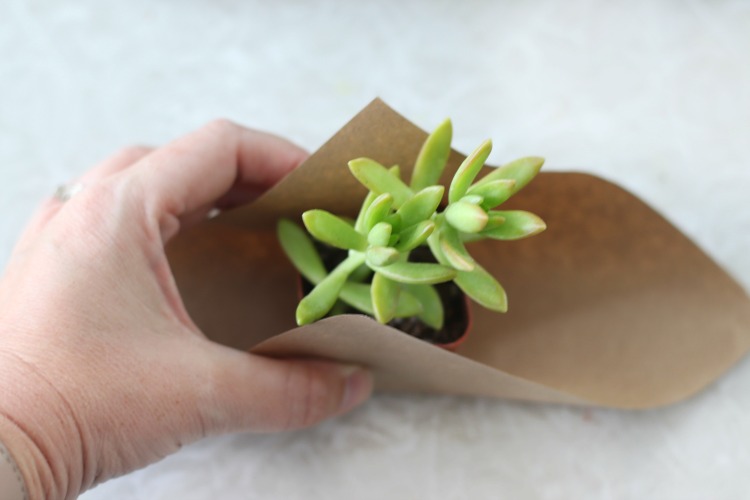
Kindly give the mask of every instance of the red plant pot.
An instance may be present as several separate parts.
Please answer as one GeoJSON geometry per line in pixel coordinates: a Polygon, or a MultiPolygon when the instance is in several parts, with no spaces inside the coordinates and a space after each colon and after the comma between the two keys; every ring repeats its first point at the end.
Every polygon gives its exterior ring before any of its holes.
{"type": "Polygon", "coordinates": [[[458,348],[467,338],[473,326],[473,318],[468,297],[464,293],[463,297],[466,326],[463,330],[463,332],[459,338],[449,343],[438,343],[434,345],[450,351],[455,352],[458,348]]]}

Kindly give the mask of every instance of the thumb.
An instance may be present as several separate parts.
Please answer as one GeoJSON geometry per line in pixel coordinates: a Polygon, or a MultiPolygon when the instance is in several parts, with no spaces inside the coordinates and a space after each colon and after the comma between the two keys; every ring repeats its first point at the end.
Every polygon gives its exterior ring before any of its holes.
{"type": "Polygon", "coordinates": [[[371,395],[373,383],[371,373],[360,367],[325,361],[300,359],[271,359],[211,343],[212,356],[209,393],[204,396],[209,400],[199,405],[205,434],[240,431],[267,432],[304,428],[315,424],[327,418],[345,413],[364,402],[371,395]]]}

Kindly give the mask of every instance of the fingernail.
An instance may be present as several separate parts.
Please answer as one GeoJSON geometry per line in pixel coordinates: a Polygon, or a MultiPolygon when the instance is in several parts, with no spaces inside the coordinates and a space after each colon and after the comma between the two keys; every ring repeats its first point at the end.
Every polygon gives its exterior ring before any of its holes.
{"type": "Polygon", "coordinates": [[[369,371],[357,366],[346,365],[341,367],[342,372],[346,379],[345,387],[339,410],[342,413],[350,410],[367,400],[372,392],[373,382],[372,375],[369,371]]]}

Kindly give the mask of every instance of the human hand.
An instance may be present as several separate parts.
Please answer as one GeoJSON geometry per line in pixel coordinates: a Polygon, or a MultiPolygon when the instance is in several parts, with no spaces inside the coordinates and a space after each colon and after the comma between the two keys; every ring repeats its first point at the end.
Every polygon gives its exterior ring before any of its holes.
{"type": "Polygon", "coordinates": [[[276,182],[305,158],[305,152],[280,138],[219,121],[157,150],[135,147],[112,157],[79,179],[84,188],[65,203],[55,198],[46,203],[29,226],[12,256],[0,285],[0,440],[12,453],[25,479],[30,498],[73,498],[97,483],[147,465],[204,436],[233,431],[266,432],[304,427],[352,409],[370,395],[372,383],[369,373],[356,367],[311,360],[272,360],[209,342],[189,318],[176,288],[163,247],[181,228],[206,218],[210,208],[239,204],[276,182]]]}

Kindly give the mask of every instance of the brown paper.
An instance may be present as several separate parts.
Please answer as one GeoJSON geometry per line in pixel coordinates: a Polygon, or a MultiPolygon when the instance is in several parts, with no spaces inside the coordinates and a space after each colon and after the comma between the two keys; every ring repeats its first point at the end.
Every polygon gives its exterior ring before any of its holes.
{"type": "MultiPolygon", "coordinates": [[[[293,173],[251,205],[228,212],[179,236],[169,247],[170,261],[187,308],[197,325],[214,341],[267,356],[309,356],[360,363],[373,369],[379,390],[475,395],[625,408],[644,408],[676,402],[703,388],[736,362],[750,347],[750,298],[732,279],[687,238],[639,199],[610,182],[582,173],[544,173],[506,204],[508,208],[522,208],[539,214],[549,225],[546,232],[527,240],[508,242],[490,240],[471,244],[469,251],[507,288],[510,312],[502,315],[471,304],[475,324],[467,341],[453,354],[358,315],[337,316],[295,329],[294,314],[297,301],[296,274],[276,241],[275,224],[279,216],[297,218],[305,209],[318,208],[354,215],[366,192],[348,172],[347,161],[365,155],[388,165],[399,164],[406,179],[426,134],[376,99],[293,173]]],[[[444,179],[448,180],[464,156],[453,152],[444,179]]]]}

